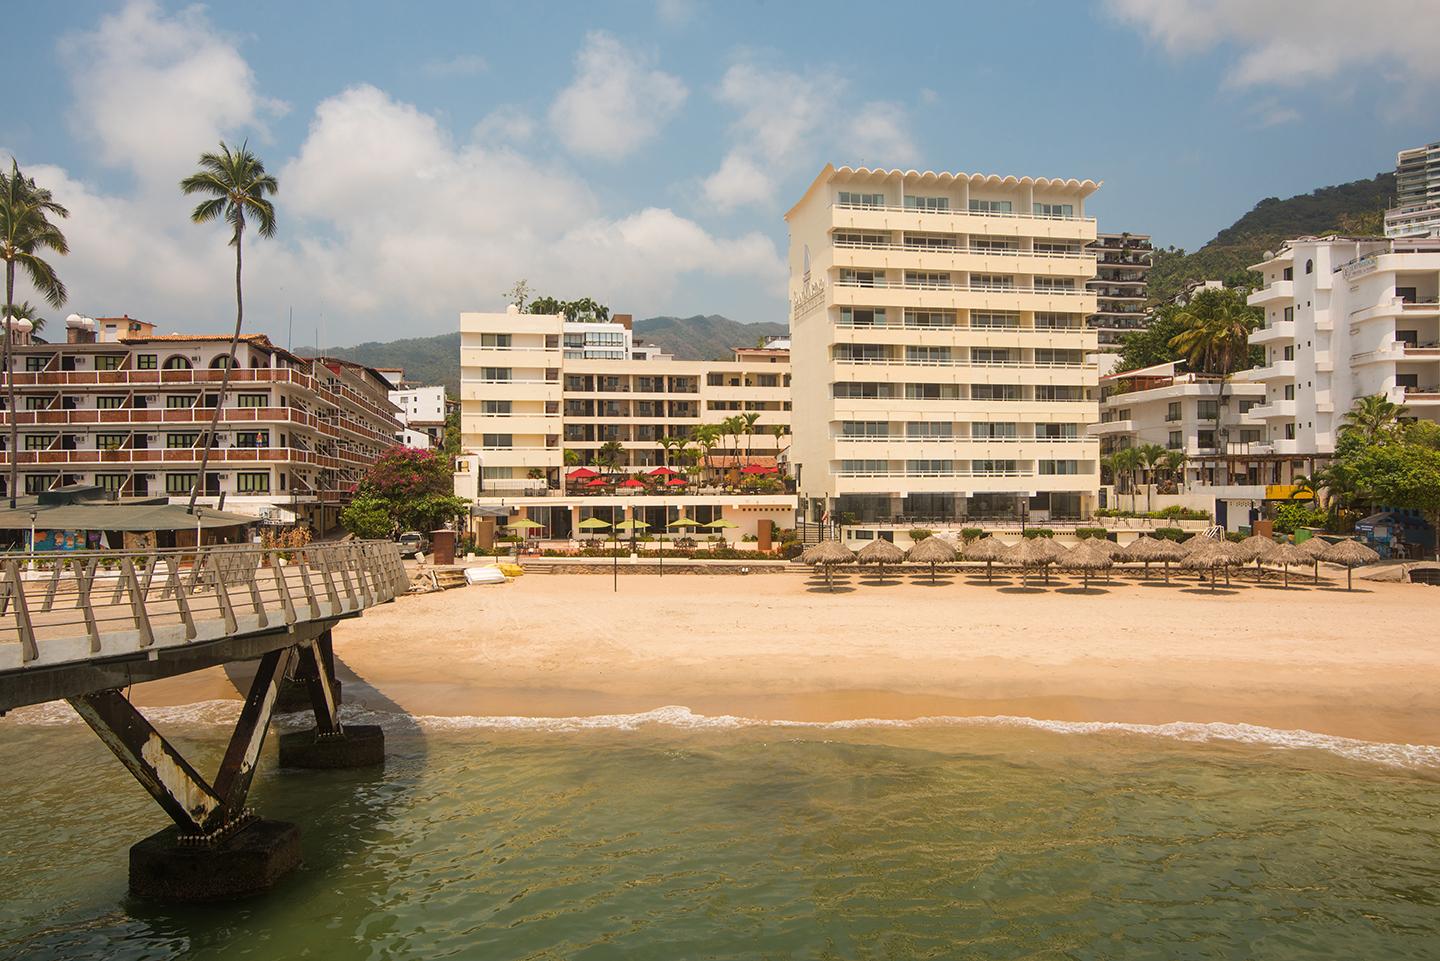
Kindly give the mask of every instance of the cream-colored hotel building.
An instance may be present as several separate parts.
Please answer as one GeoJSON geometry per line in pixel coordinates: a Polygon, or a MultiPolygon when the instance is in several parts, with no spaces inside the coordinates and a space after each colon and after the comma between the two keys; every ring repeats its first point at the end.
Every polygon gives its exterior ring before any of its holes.
{"type": "Polygon", "coordinates": [[[1087,430],[1098,414],[1097,338],[1085,319],[1097,309],[1097,296],[1086,284],[1096,273],[1095,220],[1084,215],[1084,200],[1100,186],[1095,182],[826,166],[788,214],[794,438],[789,457],[806,518],[899,524],[1026,517],[1035,522],[1088,516],[1099,486],[1098,441],[1087,430]]]}

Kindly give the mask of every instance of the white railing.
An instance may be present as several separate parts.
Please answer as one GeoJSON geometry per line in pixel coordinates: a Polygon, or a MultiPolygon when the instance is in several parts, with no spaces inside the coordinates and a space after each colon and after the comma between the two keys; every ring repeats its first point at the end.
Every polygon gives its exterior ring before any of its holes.
{"type": "Polygon", "coordinates": [[[835,363],[884,366],[951,367],[1048,368],[1081,369],[1089,367],[1093,369],[1095,365],[1082,362],[1041,361],[980,361],[960,359],[909,359],[887,358],[858,358],[838,356],[833,358],[835,363]]]}
{"type": "Polygon", "coordinates": [[[1010,249],[979,248],[971,246],[942,246],[884,243],[869,243],[845,241],[835,241],[833,246],[838,249],[850,249],[967,255],[996,256],[1021,256],[1041,258],[1054,258],[1079,260],[1094,259],[1095,254],[1086,252],[1050,252],[1015,248],[1010,249]]]}
{"type": "Polygon", "coordinates": [[[1084,288],[1060,288],[1038,287],[1031,285],[1014,285],[1006,286],[945,283],[941,284],[894,282],[883,280],[863,281],[840,279],[833,286],[847,288],[878,289],[889,289],[925,291],[1017,294],[1038,294],[1068,296],[1095,296],[1095,292],[1084,288]]]}
{"type": "Polygon", "coordinates": [[[1022,219],[1048,221],[1094,223],[1096,219],[1072,215],[1068,216],[1033,213],[972,210],[965,208],[932,209],[891,205],[854,204],[837,202],[831,205],[834,209],[946,215],[959,216],[996,217],[1010,219],[1022,219]]]}
{"type": "Polygon", "coordinates": [[[853,436],[832,433],[831,441],[842,442],[890,443],[932,443],[985,444],[1005,443],[1010,444],[1086,443],[1094,444],[1099,442],[1093,437],[1017,437],[941,436],[875,435],[853,436]]]}
{"type": "Polygon", "coordinates": [[[919,471],[897,470],[871,471],[849,471],[843,469],[836,471],[836,476],[852,478],[956,478],[979,477],[1029,477],[1038,476],[1035,471],[1009,470],[972,470],[956,469],[948,471],[919,471]]]}
{"type": "Polygon", "coordinates": [[[947,324],[909,323],[860,323],[837,320],[834,325],[837,329],[854,329],[944,331],[960,330],[973,331],[988,331],[992,330],[1042,333],[1083,334],[1092,330],[1082,323],[1067,327],[1050,326],[1046,327],[1039,326],[1023,327],[1019,324],[989,324],[977,325],[959,322],[947,324]]]}

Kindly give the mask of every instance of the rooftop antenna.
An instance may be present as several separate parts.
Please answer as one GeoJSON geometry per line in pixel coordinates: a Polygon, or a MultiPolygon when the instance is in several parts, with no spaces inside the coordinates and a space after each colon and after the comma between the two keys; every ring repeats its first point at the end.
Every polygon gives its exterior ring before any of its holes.
{"type": "Polygon", "coordinates": [[[287,351],[293,351],[293,305],[289,307],[289,321],[287,337],[287,351]]]}

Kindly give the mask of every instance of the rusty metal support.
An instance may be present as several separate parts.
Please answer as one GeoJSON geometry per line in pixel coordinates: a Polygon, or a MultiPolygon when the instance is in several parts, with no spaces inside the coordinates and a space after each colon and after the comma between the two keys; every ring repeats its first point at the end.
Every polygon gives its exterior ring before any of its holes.
{"type": "Polygon", "coordinates": [[[313,644],[301,649],[297,675],[305,684],[309,694],[316,724],[316,731],[322,736],[343,734],[343,728],[339,718],[337,701],[331,681],[333,666],[328,664],[320,646],[330,638],[328,630],[313,644]]]}
{"type": "Polygon", "coordinates": [[[238,816],[243,810],[272,714],[280,682],[293,664],[296,654],[294,646],[271,651],[262,658],[215,781],[215,792],[223,801],[227,819],[238,816]]]}

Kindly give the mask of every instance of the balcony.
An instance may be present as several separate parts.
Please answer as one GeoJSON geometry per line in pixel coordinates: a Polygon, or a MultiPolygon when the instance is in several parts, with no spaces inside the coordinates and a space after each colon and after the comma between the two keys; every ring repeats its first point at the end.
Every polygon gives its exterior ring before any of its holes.
{"type": "Polygon", "coordinates": [[[1294,340],[1296,335],[1295,321],[1282,321],[1270,324],[1251,333],[1248,338],[1250,343],[1254,345],[1260,345],[1294,340]]]}
{"type": "Polygon", "coordinates": [[[1135,433],[1136,427],[1133,419],[1125,419],[1123,420],[1105,421],[1089,424],[1088,429],[1091,436],[1097,437],[1135,433]]]}
{"type": "Polygon", "coordinates": [[[1350,366],[1361,366],[1380,363],[1392,363],[1406,359],[1407,351],[1404,342],[1395,341],[1383,345],[1373,350],[1356,353],[1351,355],[1350,366]]]}
{"type": "Polygon", "coordinates": [[[835,228],[884,231],[900,230],[937,233],[955,233],[1038,238],[1042,240],[1062,240],[1074,242],[1089,242],[1096,238],[1096,222],[1094,218],[1080,217],[1057,217],[1024,213],[983,212],[964,209],[926,210],[896,206],[874,206],[844,205],[832,204],[832,224],[835,228]]]}
{"type": "Polygon", "coordinates": [[[1278,399],[1252,407],[1248,413],[1248,417],[1258,420],[1292,419],[1296,416],[1297,408],[1296,400],[1291,399],[1278,399]]]}
{"type": "Polygon", "coordinates": [[[1247,373],[1247,380],[1253,382],[1294,380],[1296,375],[1296,363],[1293,359],[1273,361],[1270,365],[1255,368],[1247,373]]]}
{"type": "Polygon", "coordinates": [[[834,245],[833,258],[835,267],[869,269],[896,269],[1037,275],[1046,276],[1075,277],[1079,283],[1093,276],[1096,266],[1094,256],[1082,253],[1052,253],[1029,250],[1000,250],[965,247],[931,247],[894,244],[867,244],[839,242],[834,245]]]}
{"type": "Polygon", "coordinates": [[[1290,280],[1278,280],[1250,294],[1247,303],[1253,306],[1278,305],[1293,300],[1294,292],[1294,282],[1290,280]]]}
{"type": "Polygon", "coordinates": [[[1329,351],[1316,351],[1314,355],[1314,364],[1317,372],[1328,372],[1333,371],[1333,354],[1329,351]]]}

